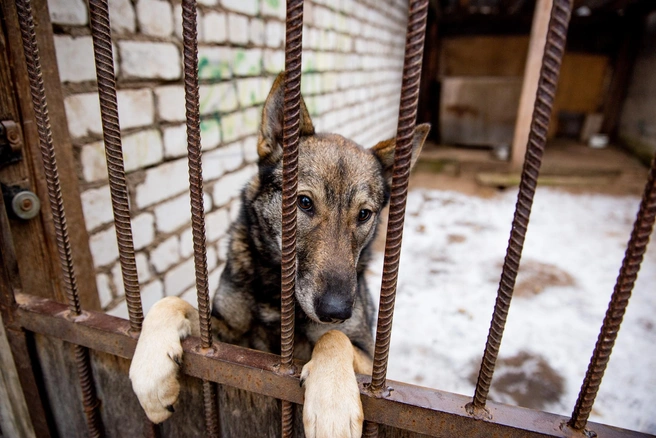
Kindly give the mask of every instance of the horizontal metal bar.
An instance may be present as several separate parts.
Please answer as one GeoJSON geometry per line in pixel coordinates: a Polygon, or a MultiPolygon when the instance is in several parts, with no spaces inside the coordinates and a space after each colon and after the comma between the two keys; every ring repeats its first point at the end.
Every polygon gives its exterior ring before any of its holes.
{"type": "MultiPolygon", "coordinates": [[[[391,390],[388,396],[381,398],[371,397],[362,388],[369,380],[369,376],[359,376],[362,397],[366,420],[427,435],[438,436],[497,437],[579,437],[590,436],[567,428],[568,417],[490,402],[486,406],[490,414],[489,418],[475,418],[468,413],[465,406],[470,401],[469,397],[393,381],[386,381],[391,390]]],[[[302,404],[303,392],[297,375],[279,374],[280,356],[217,342],[211,350],[202,349],[200,338],[189,338],[182,343],[185,353],[182,371],[191,376],[302,404]]],[[[137,341],[129,335],[130,321],[95,312],[84,312],[79,316],[71,318],[66,305],[29,295],[19,294],[17,300],[19,307],[16,312],[17,322],[27,330],[125,358],[132,358],[137,341]]],[[[600,437],[648,437],[649,435],[589,422],[587,429],[596,433],[600,437]]]]}

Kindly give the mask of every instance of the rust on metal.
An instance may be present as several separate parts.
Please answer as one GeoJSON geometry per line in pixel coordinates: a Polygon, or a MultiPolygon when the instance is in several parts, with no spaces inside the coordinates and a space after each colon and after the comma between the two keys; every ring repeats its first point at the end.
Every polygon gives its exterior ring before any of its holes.
{"type": "Polygon", "coordinates": [[[65,215],[58,170],[54,148],[39,54],[30,0],[17,0],[16,4],[20,25],[25,59],[27,67],[34,113],[38,131],[40,151],[45,172],[46,180],[56,237],[60,264],[63,274],[65,291],[70,311],[74,314],[80,314],[81,310],[66,219],[65,215]]]}
{"type": "Polygon", "coordinates": [[[90,437],[100,437],[104,436],[103,432],[102,423],[99,410],[100,406],[100,402],[97,397],[93,379],[90,358],[89,349],[76,344],[74,350],[76,363],[77,363],[83,402],[89,434],[90,437]]]}
{"type": "Polygon", "coordinates": [[[637,216],[617,280],[588,369],[569,423],[572,428],[579,430],[585,427],[590,414],[616,339],[645,253],[653,230],[656,217],[656,155],[652,163],[637,216]]]}
{"type": "MultiPolygon", "coordinates": [[[[190,200],[196,284],[199,316],[201,343],[204,349],[210,349],[213,343],[211,319],[211,306],[209,294],[205,228],[201,150],[201,144],[198,73],[197,18],[196,0],[183,0],[182,7],[183,46],[186,118],[190,200]]],[[[219,436],[218,403],[215,384],[203,379],[203,397],[207,436],[214,438],[219,436]]]]}
{"type": "Polygon", "coordinates": [[[282,250],[281,267],[282,271],[281,288],[281,304],[282,308],[281,321],[281,350],[282,362],[285,367],[292,364],[294,336],[294,299],[296,272],[296,226],[298,174],[298,153],[300,129],[300,103],[301,57],[303,13],[303,0],[287,1],[285,61],[283,141],[283,182],[282,205],[282,250]]]}
{"type": "MultiPolygon", "coordinates": [[[[381,396],[386,382],[386,378],[399,267],[409,177],[412,153],[412,145],[415,129],[420,81],[423,56],[428,6],[428,0],[410,0],[409,6],[404,63],[393,172],[383,270],[375,345],[372,377],[369,389],[372,393],[381,396]]],[[[365,425],[364,436],[375,438],[378,434],[378,425],[368,421],[365,425]]]]}
{"type": "MultiPolygon", "coordinates": [[[[391,390],[389,396],[382,398],[374,397],[364,386],[369,376],[358,376],[366,420],[431,436],[506,437],[584,437],[563,427],[569,419],[558,415],[490,402],[487,407],[494,417],[494,422],[472,418],[467,412],[466,407],[469,397],[393,381],[385,382],[391,390]],[[454,430],[468,432],[464,434],[453,434],[454,430]]],[[[279,356],[216,341],[212,350],[203,349],[200,338],[190,337],[183,342],[184,355],[181,371],[188,375],[299,404],[303,403],[303,390],[299,384],[299,376],[278,373],[279,356]]],[[[136,346],[136,340],[129,335],[129,321],[102,313],[89,311],[74,320],[67,317],[66,306],[51,300],[19,293],[17,299],[19,307],[16,312],[18,322],[29,331],[51,336],[103,352],[130,359],[136,346]]],[[[649,435],[589,422],[588,428],[600,436],[609,437],[645,437],[649,435]]]]}
{"type": "Polygon", "coordinates": [[[124,165],[117,104],[116,85],[108,6],[107,0],[89,0],[90,19],[100,105],[101,116],[113,214],[119,252],[119,257],[131,329],[136,334],[140,332],[143,319],[143,314],[134,249],[124,165]]]}
{"type": "MultiPolygon", "coordinates": [[[[68,301],[68,308],[71,314],[80,315],[81,311],[70,242],[69,238],[58,170],[52,136],[41,66],[30,0],[18,0],[16,4],[19,19],[34,111],[37,127],[40,147],[53,219],[61,268],[63,273],[65,291],[68,301]]],[[[81,386],[85,414],[87,418],[88,434],[93,437],[103,436],[100,414],[98,410],[99,402],[95,393],[92,372],[87,353],[76,354],[76,364],[81,386]]]]}
{"type": "MultiPolygon", "coordinates": [[[[300,105],[301,93],[300,89],[301,77],[303,21],[303,0],[288,0],[286,14],[285,67],[283,121],[283,173],[282,198],[281,311],[281,371],[287,373],[294,372],[293,359],[295,320],[295,305],[296,255],[298,164],[298,153],[300,137],[300,105]]],[[[281,425],[283,438],[287,438],[293,436],[293,406],[288,401],[282,400],[282,421],[281,425]]]]}
{"type": "Polygon", "coordinates": [[[519,266],[543,154],[562,58],[564,53],[567,32],[573,0],[554,0],[548,30],[531,127],[521,178],[520,186],[506,255],[502,271],[496,302],[472,404],[472,410],[483,410],[485,407],[508,313],[519,266]]]}
{"type": "Polygon", "coordinates": [[[203,189],[200,135],[200,120],[198,74],[197,23],[196,0],[185,0],[182,4],[182,12],[184,55],[184,70],[188,160],[194,256],[201,336],[204,348],[209,348],[212,344],[211,322],[210,318],[211,308],[209,293],[205,233],[205,218],[203,204],[203,189]]]}

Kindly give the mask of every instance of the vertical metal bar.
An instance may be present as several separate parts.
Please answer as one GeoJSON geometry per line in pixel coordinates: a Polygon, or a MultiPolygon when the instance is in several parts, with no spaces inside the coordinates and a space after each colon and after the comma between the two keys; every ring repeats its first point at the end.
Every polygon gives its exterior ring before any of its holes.
{"type": "Polygon", "coordinates": [[[653,228],[656,217],[656,155],[653,160],[638,213],[617,280],[588,369],[568,426],[576,429],[584,429],[591,411],[624,316],[653,228]]]}
{"type": "MultiPolygon", "coordinates": [[[[182,11],[185,96],[186,106],[187,143],[189,174],[191,213],[195,269],[201,340],[201,346],[207,349],[211,348],[213,340],[211,330],[211,305],[209,296],[205,228],[201,151],[201,144],[198,73],[197,20],[196,0],[182,0],[182,11]]],[[[204,404],[207,436],[219,437],[218,407],[215,384],[208,381],[203,381],[204,404]]]]}
{"type": "Polygon", "coordinates": [[[130,330],[135,334],[140,332],[143,319],[143,315],[139,284],[135,259],[125,174],[118,114],[117,98],[110,25],[107,0],[89,0],[90,19],[93,42],[101,115],[112,205],[121,268],[130,322],[130,330]]]}
{"type": "MultiPolygon", "coordinates": [[[[81,314],[81,310],[64,208],[58,171],[53,143],[41,66],[30,0],[17,0],[16,3],[23,42],[24,53],[29,79],[34,112],[39,136],[41,154],[45,172],[50,204],[55,229],[60,262],[64,277],[64,285],[70,312],[76,316],[81,314]]],[[[77,354],[77,349],[82,347],[76,346],[76,363],[82,389],[85,414],[87,418],[88,432],[90,436],[97,437],[103,435],[100,414],[98,409],[99,403],[93,388],[93,379],[88,354],[77,354]]]]}
{"type": "Polygon", "coordinates": [[[73,263],[71,250],[61,191],[59,176],[54,149],[39,55],[30,0],[18,0],[16,3],[23,42],[25,58],[29,77],[34,112],[38,130],[42,160],[44,166],[51,210],[55,229],[60,264],[63,274],[65,291],[70,311],[77,316],[81,313],[81,309],[73,263]]]}
{"type": "Polygon", "coordinates": [[[500,281],[497,298],[472,404],[468,405],[471,413],[474,409],[483,409],[486,403],[506,321],[518,270],[544,150],[551,113],[565,45],[572,4],[572,0],[554,0],[543,58],[531,127],[521,179],[518,197],[507,250],[500,281]]]}
{"type": "Polygon", "coordinates": [[[97,396],[93,380],[93,376],[91,366],[89,349],[75,344],[75,359],[78,366],[78,370],[83,402],[89,434],[90,437],[100,437],[104,436],[101,417],[99,415],[100,401],[97,396]]]}
{"type": "MultiPolygon", "coordinates": [[[[293,373],[294,327],[295,306],[294,302],[296,271],[296,235],[298,172],[298,155],[300,128],[300,92],[302,53],[303,0],[288,0],[286,14],[285,69],[283,120],[283,178],[282,201],[282,245],[281,268],[281,371],[293,373]]],[[[285,438],[293,436],[293,405],[284,399],[281,403],[282,415],[282,436],[285,438]]]]}
{"type": "MultiPolygon", "coordinates": [[[[381,394],[386,380],[394,308],[404,224],[408,184],[412,153],[412,145],[415,129],[418,101],[428,8],[428,0],[409,0],[408,22],[401,94],[397,132],[388,224],[386,239],[384,262],[376,336],[372,378],[370,389],[373,394],[381,394]]],[[[372,437],[378,436],[378,425],[368,422],[365,427],[365,436],[372,437]]]]}

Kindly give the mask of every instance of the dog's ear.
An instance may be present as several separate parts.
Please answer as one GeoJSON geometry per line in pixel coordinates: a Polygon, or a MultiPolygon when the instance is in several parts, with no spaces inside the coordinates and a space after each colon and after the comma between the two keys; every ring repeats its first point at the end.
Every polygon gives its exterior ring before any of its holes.
{"type": "MultiPolygon", "coordinates": [[[[258,153],[260,160],[266,160],[272,162],[276,162],[282,158],[283,122],[284,90],[285,72],[281,72],[277,77],[266,100],[263,108],[258,147],[258,153]]],[[[314,128],[308,111],[301,95],[300,102],[300,135],[305,136],[314,134],[314,128]]]]}
{"type": "MultiPolygon", "coordinates": [[[[383,174],[386,180],[391,184],[393,172],[395,150],[396,144],[396,138],[392,138],[381,142],[374,146],[371,150],[374,155],[380,162],[383,168],[383,174]]],[[[430,129],[430,124],[422,124],[417,126],[416,125],[412,146],[411,169],[414,167],[430,129]]]]}

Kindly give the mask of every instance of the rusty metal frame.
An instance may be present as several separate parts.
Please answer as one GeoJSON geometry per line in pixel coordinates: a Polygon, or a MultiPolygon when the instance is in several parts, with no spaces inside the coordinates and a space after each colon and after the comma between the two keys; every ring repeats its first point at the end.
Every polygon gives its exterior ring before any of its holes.
{"type": "MultiPolygon", "coordinates": [[[[539,436],[567,437],[610,436],[648,436],[587,421],[620,325],[656,216],[656,157],[653,162],[632,236],[583,386],[571,418],[487,401],[487,397],[511,300],[541,161],[573,0],[554,0],[525,162],[512,229],[489,334],[473,398],[387,380],[386,375],[409,174],[411,146],[415,126],[428,0],[410,0],[390,212],[372,378],[358,376],[367,423],[365,436],[377,436],[380,424],[432,436],[510,437],[539,436]]],[[[29,332],[52,336],[74,344],[83,402],[90,437],[104,435],[89,357],[89,348],[129,359],[133,354],[143,315],[132,240],[116,100],[116,92],[107,0],[90,0],[90,13],[104,136],[120,258],[129,311],[129,321],[94,312],[84,311],[80,306],[50,128],[30,0],[16,0],[55,228],[68,305],[22,293],[16,264],[4,209],[0,213],[0,228],[3,233],[0,280],[0,308],[20,370],[21,382],[30,404],[30,414],[39,436],[49,436],[49,428],[31,363],[28,341],[29,332]]],[[[201,337],[185,339],[182,372],[203,380],[207,436],[219,436],[216,384],[229,385],[282,400],[282,436],[293,436],[293,404],[303,404],[303,393],[298,381],[300,365],[293,360],[297,167],[300,117],[300,79],[303,0],[288,0],[287,5],[283,147],[283,224],[281,356],[212,341],[205,238],[198,94],[196,0],[183,0],[182,6],[190,196],[201,337]]],[[[158,430],[148,422],[146,432],[154,436],[158,430]]]]}

